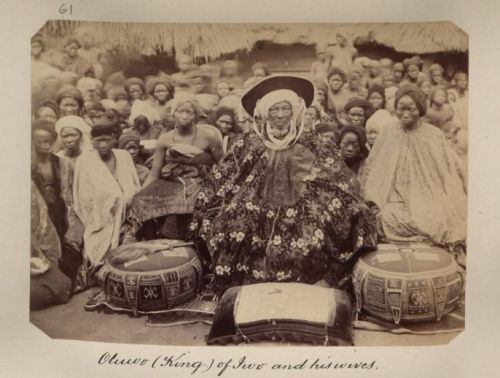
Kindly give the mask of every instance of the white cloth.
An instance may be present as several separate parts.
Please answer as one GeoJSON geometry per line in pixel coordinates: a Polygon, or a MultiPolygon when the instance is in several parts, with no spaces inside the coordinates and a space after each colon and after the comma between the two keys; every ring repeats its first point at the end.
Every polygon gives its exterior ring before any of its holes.
{"type": "Polygon", "coordinates": [[[160,117],[157,111],[153,106],[146,102],[141,100],[135,100],[132,105],[129,121],[132,125],[134,121],[138,116],[142,116],[146,117],[151,125],[156,121],[160,121],[160,117]]]}
{"type": "Polygon", "coordinates": [[[82,94],[90,90],[91,91],[102,91],[103,84],[100,80],[88,77],[84,77],[80,79],[79,79],[76,86],[77,88],[82,94]]]}
{"type": "Polygon", "coordinates": [[[74,202],[74,209],[85,227],[84,238],[85,251],[84,255],[93,266],[100,265],[107,251],[118,246],[120,229],[125,219],[126,211],[134,196],[140,189],[140,184],[136,169],[129,153],[124,150],[112,149],[113,153],[116,159],[116,169],[113,176],[96,151],[92,151],[82,155],[76,161],[73,190],[74,202]]]}
{"type": "Polygon", "coordinates": [[[467,232],[466,222],[467,218],[467,198],[457,162],[450,146],[443,133],[436,127],[422,122],[412,130],[408,130],[400,122],[393,127],[386,127],[381,135],[379,135],[359,175],[362,192],[365,199],[376,203],[381,210],[377,215],[378,223],[389,240],[412,241],[414,237],[423,236],[438,244],[446,244],[465,240],[467,232]]]}
{"type": "Polygon", "coordinates": [[[304,117],[305,105],[304,100],[293,91],[285,89],[280,89],[269,93],[264,96],[257,102],[254,113],[254,119],[257,119],[254,123],[254,130],[262,139],[265,145],[272,150],[282,150],[294,145],[303,132],[304,126],[304,117]],[[268,121],[268,113],[270,108],[274,105],[285,100],[291,105],[293,114],[288,133],[285,137],[281,139],[274,137],[272,128],[268,121]]]}
{"type": "Polygon", "coordinates": [[[101,100],[101,102],[102,106],[106,109],[114,110],[114,111],[118,112],[118,107],[115,101],[114,101],[110,99],[105,99],[101,100]]]}
{"type": "Polygon", "coordinates": [[[369,117],[366,123],[366,129],[367,133],[372,128],[378,131],[379,135],[383,129],[389,125],[397,125],[398,120],[392,116],[387,110],[383,109],[378,109],[373,115],[369,117]]]}

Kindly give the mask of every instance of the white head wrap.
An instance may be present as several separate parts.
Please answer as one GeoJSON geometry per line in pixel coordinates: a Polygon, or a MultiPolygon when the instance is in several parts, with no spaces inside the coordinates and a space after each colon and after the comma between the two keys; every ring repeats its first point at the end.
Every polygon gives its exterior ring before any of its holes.
{"type": "Polygon", "coordinates": [[[262,139],[264,144],[269,148],[273,150],[282,150],[294,145],[303,132],[304,126],[304,111],[306,107],[304,100],[293,91],[286,89],[281,89],[267,93],[257,102],[254,113],[254,130],[262,139]],[[292,117],[289,130],[286,136],[282,139],[274,138],[273,131],[268,121],[268,113],[270,108],[274,105],[284,101],[288,102],[292,108],[292,117]]]}
{"type": "Polygon", "coordinates": [[[82,77],[84,78],[79,79],[76,86],[78,90],[83,93],[89,90],[101,91],[102,89],[102,82],[96,79],[87,77],[82,77]]]}
{"type": "Polygon", "coordinates": [[[76,116],[72,115],[68,115],[61,118],[56,122],[55,126],[55,130],[60,139],[62,129],[67,128],[72,128],[77,130],[81,133],[82,137],[80,143],[81,149],[83,153],[91,149],[90,137],[91,127],[85,122],[83,118],[76,116]]]}
{"type": "Polygon", "coordinates": [[[103,99],[102,101],[101,99],[101,104],[102,104],[104,108],[108,110],[109,109],[111,110],[118,111],[118,107],[115,101],[114,101],[110,99],[103,99]]]}
{"type": "Polygon", "coordinates": [[[367,120],[366,125],[366,131],[373,129],[377,130],[380,134],[384,128],[390,125],[397,123],[397,120],[393,117],[390,114],[387,110],[383,109],[379,109],[367,120]]]}
{"type": "Polygon", "coordinates": [[[152,126],[155,121],[161,120],[156,109],[148,103],[144,101],[140,100],[135,100],[131,108],[129,121],[132,125],[134,121],[138,116],[142,116],[146,117],[152,126]]]}

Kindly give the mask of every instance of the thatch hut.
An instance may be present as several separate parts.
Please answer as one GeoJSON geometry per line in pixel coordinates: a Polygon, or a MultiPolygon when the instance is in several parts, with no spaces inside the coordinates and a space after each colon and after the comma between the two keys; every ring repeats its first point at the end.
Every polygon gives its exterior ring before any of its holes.
{"type": "Polygon", "coordinates": [[[343,34],[358,48],[360,55],[379,59],[381,53],[396,60],[400,60],[407,56],[418,54],[428,61],[442,60],[450,57],[465,69],[467,63],[468,37],[465,32],[450,22],[404,23],[308,24],[193,24],[90,22],[84,21],[50,20],[39,31],[47,40],[48,46],[59,46],[62,37],[77,35],[85,30],[92,30],[100,42],[123,54],[138,53],[160,64],[171,66],[171,58],[180,53],[191,55],[199,63],[213,62],[230,57],[240,58],[246,70],[255,61],[266,61],[273,71],[302,73],[307,71],[315,58],[315,44],[319,42],[335,42],[335,35],[338,31],[343,34]]]}

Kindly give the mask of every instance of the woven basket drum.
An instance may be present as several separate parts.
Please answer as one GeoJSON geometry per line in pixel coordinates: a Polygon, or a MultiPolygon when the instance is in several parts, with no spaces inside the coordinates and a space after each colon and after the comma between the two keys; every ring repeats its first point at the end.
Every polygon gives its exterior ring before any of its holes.
{"type": "Polygon", "coordinates": [[[106,301],[115,309],[125,311],[130,311],[136,314],[160,313],[193,298],[200,286],[202,277],[202,268],[201,263],[192,245],[179,240],[171,240],[163,239],[122,245],[111,252],[103,268],[105,272],[104,289],[106,296],[106,301]]]}
{"type": "Polygon", "coordinates": [[[401,322],[418,322],[434,320],[439,321],[445,315],[453,311],[458,304],[465,285],[465,273],[458,265],[450,253],[438,247],[423,244],[411,245],[380,244],[378,249],[361,257],[356,264],[353,271],[353,280],[356,299],[356,309],[358,313],[362,311],[374,317],[397,324],[401,322]]]}

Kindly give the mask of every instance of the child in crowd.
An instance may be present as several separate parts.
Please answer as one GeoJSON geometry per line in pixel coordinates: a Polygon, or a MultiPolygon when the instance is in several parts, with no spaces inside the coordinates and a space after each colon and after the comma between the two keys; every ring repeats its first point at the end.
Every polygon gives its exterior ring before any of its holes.
{"type": "Polygon", "coordinates": [[[219,100],[229,95],[233,89],[230,82],[228,80],[224,79],[219,79],[215,84],[215,92],[219,99],[219,100]]]}
{"type": "Polygon", "coordinates": [[[143,80],[139,78],[135,77],[130,77],[132,78],[128,78],[125,82],[125,87],[128,93],[131,102],[132,102],[138,99],[140,100],[144,100],[146,95],[145,85],[143,80]]]}
{"type": "Polygon", "coordinates": [[[452,120],[453,118],[453,112],[452,108],[448,104],[447,92],[445,87],[440,86],[433,89],[430,96],[430,105],[424,118],[427,122],[439,128],[442,128],[444,124],[452,120]]]}
{"type": "Polygon", "coordinates": [[[394,76],[394,84],[398,87],[402,82],[404,78],[405,72],[405,67],[402,62],[398,62],[393,65],[392,72],[394,76]]]}
{"type": "Polygon", "coordinates": [[[438,86],[446,86],[445,80],[444,77],[444,70],[442,66],[439,64],[435,63],[430,66],[429,70],[430,82],[433,87],[438,86]]]}
{"type": "Polygon", "coordinates": [[[457,135],[458,129],[456,125],[451,121],[448,121],[442,125],[441,129],[444,133],[445,137],[450,143],[453,147],[456,144],[457,140],[457,135]]]}
{"type": "Polygon", "coordinates": [[[348,71],[347,76],[347,82],[344,88],[350,97],[366,98],[368,93],[367,89],[362,86],[362,74],[361,69],[357,67],[353,67],[348,71]]]}
{"type": "Polygon", "coordinates": [[[127,150],[132,158],[136,169],[139,180],[141,185],[144,183],[148,176],[150,171],[148,168],[141,164],[141,154],[143,147],[140,143],[139,137],[133,133],[127,132],[122,135],[119,139],[117,148],[127,150]]]}
{"type": "Polygon", "coordinates": [[[368,155],[368,150],[366,146],[366,136],[365,131],[362,127],[356,126],[345,126],[340,131],[340,146],[341,154],[347,166],[356,174],[357,174],[362,163],[368,155]]]}
{"type": "Polygon", "coordinates": [[[304,128],[307,130],[313,130],[316,123],[320,121],[321,119],[321,112],[317,105],[313,104],[306,109],[304,116],[304,128]]]}
{"type": "Polygon", "coordinates": [[[405,75],[404,80],[403,78],[404,83],[409,83],[414,84],[418,86],[420,85],[422,81],[426,79],[426,75],[421,72],[423,63],[422,59],[418,56],[413,56],[415,57],[405,59],[403,62],[405,69],[405,75]]]}
{"type": "Polygon", "coordinates": [[[40,104],[35,114],[35,119],[38,120],[43,120],[48,121],[52,123],[54,123],[58,120],[59,116],[59,110],[57,104],[56,104],[51,101],[45,101],[40,104]]]}
{"type": "MultiPolygon", "coordinates": [[[[150,98],[147,101],[156,111],[160,120],[166,124],[171,118],[170,100],[173,98],[173,94],[174,90],[172,83],[167,77],[161,76],[158,76],[150,78],[146,81],[146,91],[150,98]]],[[[137,100],[133,103],[137,102],[137,100]]]]}
{"type": "Polygon", "coordinates": [[[371,60],[370,62],[369,73],[368,77],[366,78],[365,85],[367,89],[371,88],[372,86],[376,84],[381,86],[383,85],[382,76],[382,72],[381,63],[377,60],[371,60]]]}
{"type": "Polygon", "coordinates": [[[426,96],[427,104],[428,108],[430,105],[430,98],[432,89],[433,89],[431,81],[426,79],[425,81],[424,79],[420,85],[420,88],[425,95],[426,96]]]}
{"type": "Polygon", "coordinates": [[[321,122],[316,125],[315,130],[318,137],[319,142],[324,145],[331,146],[339,146],[339,139],[338,128],[336,124],[331,122],[321,122]]]}

